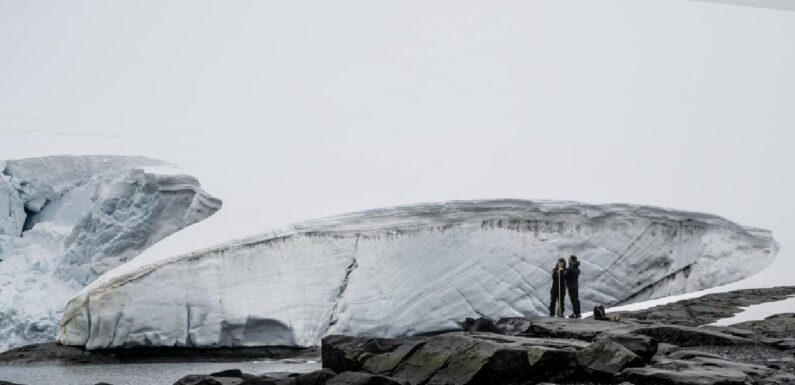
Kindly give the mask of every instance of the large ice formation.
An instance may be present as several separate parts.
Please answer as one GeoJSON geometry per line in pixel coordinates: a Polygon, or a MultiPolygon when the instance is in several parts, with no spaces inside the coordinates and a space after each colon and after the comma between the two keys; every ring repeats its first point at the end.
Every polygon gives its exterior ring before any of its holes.
{"type": "Polygon", "coordinates": [[[143,171],[145,167],[164,167],[165,163],[140,157],[102,156],[51,156],[0,162],[0,351],[24,344],[54,340],[65,303],[82,288],[103,273],[138,255],[143,250],[172,233],[207,217],[219,209],[221,202],[204,192],[195,178],[184,175],[158,175],[143,171]]]}
{"type": "Polygon", "coordinates": [[[580,293],[585,310],[598,303],[610,305],[702,289],[738,280],[757,272],[773,260],[778,248],[769,231],[745,227],[713,215],[630,205],[589,205],[571,202],[496,200],[492,201],[462,201],[378,209],[295,224],[284,229],[184,255],[177,255],[138,266],[124,265],[99,278],[68,303],[58,336],[61,343],[97,348],[144,345],[198,347],[272,345],[312,346],[324,335],[338,333],[394,337],[457,328],[457,322],[468,316],[502,317],[546,313],[551,271],[556,259],[576,253],[581,261],[580,293]]]}

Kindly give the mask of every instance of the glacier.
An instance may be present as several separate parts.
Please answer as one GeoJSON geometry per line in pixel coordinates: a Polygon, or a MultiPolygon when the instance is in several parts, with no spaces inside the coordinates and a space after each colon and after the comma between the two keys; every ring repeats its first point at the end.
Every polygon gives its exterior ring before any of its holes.
{"type": "Polygon", "coordinates": [[[220,209],[222,202],[203,191],[198,180],[187,175],[147,172],[169,166],[165,162],[139,157],[115,156],[68,156],[64,155],[0,161],[0,351],[26,344],[51,341],[55,338],[63,308],[67,301],[86,285],[104,273],[135,257],[156,242],[181,229],[204,219],[220,209]]]}
{"type": "Polygon", "coordinates": [[[58,342],[94,349],[141,346],[231,347],[268,345],[316,346],[325,334],[348,334],[393,337],[456,329],[465,317],[480,316],[494,318],[546,313],[551,271],[557,258],[577,254],[581,262],[580,297],[585,310],[597,304],[616,305],[700,290],[736,281],[758,272],[773,261],[779,248],[770,231],[740,225],[716,215],[626,204],[594,205],[564,201],[482,200],[420,204],[371,210],[308,221],[193,252],[160,257],[141,264],[139,259],[109,271],[84,289],[67,303],[58,333],[58,342]]]}

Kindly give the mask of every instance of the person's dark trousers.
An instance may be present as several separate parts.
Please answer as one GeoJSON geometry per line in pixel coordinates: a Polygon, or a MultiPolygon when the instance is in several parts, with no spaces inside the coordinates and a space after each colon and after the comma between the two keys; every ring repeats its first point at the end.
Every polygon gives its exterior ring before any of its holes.
{"type": "Polygon", "coordinates": [[[563,297],[559,299],[558,292],[557,288],[553,288],[551,292],[551,298],[549,308],[549,313],[551,318],[557,315],[555,311],[557,306],[560,305],[561,307],[561,313],[559,314],[564,314],[565,306],[564,307],[565,297],[565,287],[561,293],[563,297]],[[560,303],[557,302],[560,301],[560,303]]]}
{"type": "Polygon", "coordinates": [[[573,308],[573,312],[575,316],[580,316],[581,312],[580,303],[578,295],[578,286],[568,285],[567,287],[571,303],[573,308]]]}

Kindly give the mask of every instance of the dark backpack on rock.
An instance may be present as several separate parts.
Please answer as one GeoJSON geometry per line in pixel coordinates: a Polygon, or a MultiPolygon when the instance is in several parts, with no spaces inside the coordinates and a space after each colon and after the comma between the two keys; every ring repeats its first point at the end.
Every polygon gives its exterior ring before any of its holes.
{"type": "Polygon", "coordinates": [[[466,318],[462,325],[463,330],[467,332],[483,332],[502,333],[492,320],[484,318],[472,319],[474,318],[466,318]]]}
{"type": "Polygon", "coordinates": [[[609,320],[606,316],[605,310],[603,306],[602,305],[598,305],[593,308],[593,318],[596,320],[609,320]]]}

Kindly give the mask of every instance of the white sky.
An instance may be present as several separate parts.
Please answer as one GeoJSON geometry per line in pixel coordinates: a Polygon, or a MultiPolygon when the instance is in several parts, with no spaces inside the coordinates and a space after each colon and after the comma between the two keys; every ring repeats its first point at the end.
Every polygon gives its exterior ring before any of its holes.
{"type": "Polygon", "coordinates": [[[296,2],[230,1],[0,1],[0,159],[56,154],[139,154],[174,162],[198,176],[208,191],[224,200],[224,210],[198,227],[207,233],[224,229],[267,227],[354,210],[426,201],[508,197],[650,204],[719,214],[739,223],[771,229],[783,247],[777,262],[752,284],[795,284],[794,168],[795,162],[795,13],[681,0],[504,1],[296,2]]]}

